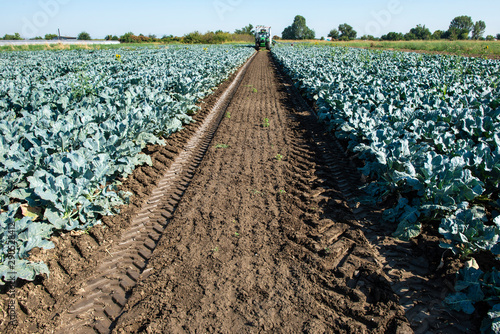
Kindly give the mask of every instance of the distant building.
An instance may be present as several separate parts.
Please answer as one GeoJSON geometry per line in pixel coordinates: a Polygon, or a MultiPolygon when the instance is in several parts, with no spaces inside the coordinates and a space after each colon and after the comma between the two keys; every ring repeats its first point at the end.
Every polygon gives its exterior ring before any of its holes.
{"type": "Polygon", "coordinates": [[[75,40],[78,38],[76,37],[60,36],[56,36],[58,37],[54,37],[53,40],[75,40]]]}

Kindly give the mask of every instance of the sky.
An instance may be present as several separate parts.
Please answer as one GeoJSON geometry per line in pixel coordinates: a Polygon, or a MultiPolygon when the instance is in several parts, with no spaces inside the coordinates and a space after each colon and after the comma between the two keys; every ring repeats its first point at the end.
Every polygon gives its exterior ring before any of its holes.
{"type": "Polygon", "coordinates": [[[273,35],[281,36],[282,30],[293,23],[294,16],[299,15],[305,16],[307,26],[316,32],[316,37],[327,36],[329,31],[344,23],[350,24],[358,33],[358,37],[366,34],[378,37],[392,31],[405,33],[418,24],[423,24],[431,30],[447,30],[452,19],[457,16],[464,15],[471,16],[473,21],[483,20],[486,24],[486,31],[484,36],[491,35],[495,36],[500,33],[500,21],[497,16],[500,11],[500,1],[496,0],[371,0],[340,1],[312,0],[265,1],[261,0],[190,0],[178,1],[144,0],[140,1],[122,0],[0,0],[0,36],[19,32],[23,38],[42,37],[49,33],[54,34],[60,29],[62,35],[75,37],[82,31],[88,32],[92,38],[99,39],[109,35],[121,36],[127,32],[147,35],[154,34],[160,37],[164,35],[182,36],[193,31],[206,32],[220,30],[232,32],[250,24],[271,26],[273,35]]]}

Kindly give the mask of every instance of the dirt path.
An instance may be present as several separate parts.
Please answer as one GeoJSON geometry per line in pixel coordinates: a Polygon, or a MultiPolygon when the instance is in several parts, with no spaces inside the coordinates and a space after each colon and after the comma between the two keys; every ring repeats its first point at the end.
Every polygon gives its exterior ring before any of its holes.
{"type": "Polygon", "coordinates": [[[408,327],[402,309],[381,274],[382,270],[373,257],[374,250],[360,231],[355,229],[342,196],[317,174],[307,133],[291,115],[294,110],[283,83],[279,81],[268,53],[262,52],[255,58],[234,98],[206,156],[179,205],[148,265],[152,272],[133,292],[115,328],[114,333],[256,333],[260,332],[279,333],[354,333],[401,333],[408,327]]]}

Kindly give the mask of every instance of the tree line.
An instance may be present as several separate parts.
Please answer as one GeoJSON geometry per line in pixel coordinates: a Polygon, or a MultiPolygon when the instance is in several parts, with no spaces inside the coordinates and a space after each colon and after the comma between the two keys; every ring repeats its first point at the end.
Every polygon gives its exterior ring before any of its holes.
{"type": "MultiPolygon", "coordinates": [[[[5,34],[3,38],[0,38],[0,40],[24,40],[19,33],[16,33],[12,35],[8,34],[5,34]]],[[[45,37],[38,36],[30,39],[31,40],[53,40],[58,38],[58,34],[46,34],[45,37]]],[[[79,34],[77,38],[79,40],[91,40],[91,39],[90,35],[86,32],[84,31],[79,34]]]]}
{"type": "MultiPolygon", "coordinates": [[[[181,37],[170,35],[165,35],[160,38],[155,35],[150,35],[146,36],[141,34],[137,35],[131,32],[125,34],[117,39],[122,43],[152,43],[156,42],[163,43],[171,43],[202,44],[222,44],[222,43],[238,41],[253,42],[253,37],[247,34],[226,32],[219,30],[214,32],[210,31],[203,33],[196,31],[187,34],[181,37]]],[[[109,36],[105,38],[108,39],[109,36]]]]}
{"type": "MultiPolygon", "coordinates": [[[[500,40],[500,33],[495,36],[490,35],[483,37],[486,27],[486,23],[481,20],[474,22],[471,17],[466,15],[456,17],[450,22],[449,29],[445,31],[437,30],[432,33],[426,26],[420,24],[413,28],[406,34],[399,32],[390,32],[378,38],[370,35],[364,35],[359,39],[366,40],[387,40],[391,41],[404,40],[435,40],[439,39],[460,40],[472,39],[475,40],[500,40]]],[[[294,40],[315,39],[315,31],[306,26],[306,20],[303,16],[297,15],[291,25],[285,28],[281,35],[283,39],[294,40]]],[[[345,41],[357,39],[357,33],[351,25],[344,23],[331,30],[328,35],[333,40],[343,40],[345,41]]]]}
{"type": "Polygon", "coordinates": [[[489,35],[483,38],[486,27],[486,23],[484,21],[480,20],[474,23],[470,16],[458,16],[453,19],[450,24],[448,30],[445,31],[439,30],[432,32],[424,25],[418,25],[410,30],[408,33],[404,34],[396,32],[391,32],[381,37],[382,40],[436,40],[440,39],[457,40],[466,40],[470,39],[475,40],[494,40],[495,38],[500,40],[500,33],[495,36],[489,35]]]}
{"type": "MultiPolygon", "coordinates": [[[[363,40],[385,40],[389,41],[410,40],[436,40],[440,39],[459,40],[465,40],[469,39],[478,40],[500,40],[500,33],[495,36],[490,35],[483,37],[486,27],[486,23],[481,20],[474,22],[470,16],[463,15],[453,18],[447,31],[437,30],[432,32],[424,25],[420,24],[413,28],[406,34],[399,32],[390,32],[378,38],[370,35],[365,35],[359,38],[363,40]]],[[[105,39],[108,40],[119,41],[123,43],[146,43],[157,42],[166,43],[175,42],[195,44],[216,44],[234,41],[246,41],[251,42],[254,31],[254,25],[250,24],[240,29],[236,29],[233,34],[219,30],[214,32],[210,31],[203,34],[197,31],[178,37],[170,35],[165,35],[160,38],[155,35],[151,35],[146,36],[142,34],[136,35],[131,31],[119,37],[115,35],[107,35],[105,39]]],[[[305,18],[300,15],[296,15],[292,24],[283,30],[281,38],[289,40],[306,40],[315,39],[315,31],[307,26],[305,18]]],[[[333,40],[341,40],[345,41],[357,39],[357,33],[351,25],[344,23],[329,32],[328,36],[333,40]]],[[[23,40],[19,33],[12,34],[14,35],[7,34],[2,38],[5,40],[23,40]]],[[[40,37],[31,38],[33,40],[53,40],[59,36],[55,34],[46,34],[44,38],[40,37]]],[[[79,34],[77,40],[91,40],[90,35],[84,31],[79,34]]],[[[278,36],[274,36],[273,39],[278,39],[278,36]]]]}
{"type": "MultiPolygon", "coordinates": [[[[174,42],[192,44],[221,44],[221,43],[237,41],[253,42],[253,36],[248,36],[253,34],[253,26],[249,25],[241,30],[238,30],[234,33],[225,32],[220,30],[214,32],[210,31],[203,33],[197,31],[189,33],[181,37],[170,35],[163,35],[161,38],[153,34],[146,35],[140,34],[137,35],[132,32],[128,32],[119,37],[115,35],[107,35],[104,40],[111,41],[119,41],[122,43],[170,43],[174,42]]],[[[46,34],[45,38],[39,37],[31,38],[31,40],[46,40],[48,41],[57,39],[58,35],[54,34],[46,34]]],[[[13,35],[6,34],[2,39],[7,40],[23,40],[19,33],[13,35]]],[[[77,40],[92,40],[91,36],[86,32],[82,32],[78,35],[77,40]]]]}

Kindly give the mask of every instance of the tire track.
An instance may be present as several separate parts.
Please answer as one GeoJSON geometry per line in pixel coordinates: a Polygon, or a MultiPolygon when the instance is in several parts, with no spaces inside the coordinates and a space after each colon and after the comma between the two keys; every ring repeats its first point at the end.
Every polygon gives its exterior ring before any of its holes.
{"type": "MultiPolygon", "coordinates": [[[[287,238],[297,247],[291,247],[296,258],[303,258],[308,265],[303,268],[317,287],[314,297],[320,303],[342,315],[336,322],[338,327],[346,332],[380,332],[411,333],[397,299],[390,286],[390,281],[383,271],[379,261],[380,255],[361,232],[342,191],[326,166],[320,163],[316,165],[310,162],[321,160],[321,141],[318,134],[312,128],[308,144],[295,141],[292,155],[295,162],[289,172],[296,183],[290,184],[292,201],[296,208],[285,207],[282,211],[293,212],[285,219],[292,220],[298,216],[299,220],[294,223],[295,227],[286,230],[287,238]],[[391,317],[379,316],[380,313],[392,313],[391,317]],[[384,305],[385,310],[378,309],[375,305],[384,305]],[[366,309],[366,304],[373,305],[366,309]]],[[[297,128],[311,127],[315,120],[308,119],[308,125],[304,125],[301,113],[291,119],[298,123],[297,128]]]]}
{"type": "Polygon", "coordinates": [[[254,61],[228,109],[232,117],[223,121],[213,141],[230,145],[223,149],[210,148],[148,265],[151,275],[134,288],[113,333],[175,332],[238,333],[350,333],[354,332],[393,333],[410,332],[397,298],[388,286],[381,267],[374,259],[376,252],[356,225],[344,198],[318,160],[318,152],[311,129],[304,125],[302,112],[285,87],[267,53],[261,52],[254,61]],[[268,118],[269,127],[263,125],[263,118],[268,118]]]}

